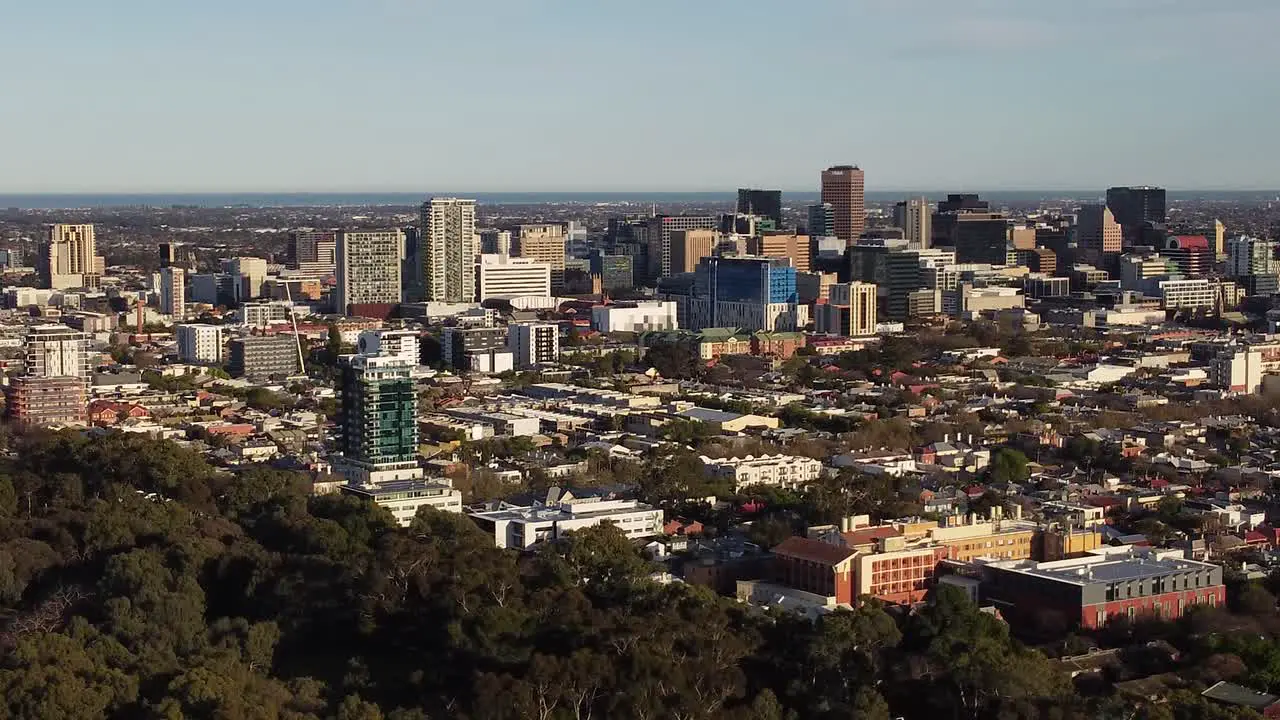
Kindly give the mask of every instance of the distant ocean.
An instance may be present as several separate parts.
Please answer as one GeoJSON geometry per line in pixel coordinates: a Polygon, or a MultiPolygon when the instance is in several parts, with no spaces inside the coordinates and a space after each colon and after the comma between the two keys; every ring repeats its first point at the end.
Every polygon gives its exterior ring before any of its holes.
{"type": "MultiPolygon", "coordinates": [[[[422,193],[387,193],[148,193],[128,194],[106,193],[66,194],[0,194],[0,209],[59,209],[137,207],[167,208],[181,206],[210,208],[231,207],[332,207],[415,206],[431,195],[473,198],[483,204],[676,204],[733,202],[737,194],[732,192],[580,192],[422,193]]],[[[1090,200],[1102,198],[1102,191],[1041,190],[977,191],[992,203],[1030,203],[1071,199],[1090,200]]],[[[1169,191],[1169,200],[1240,201],[1261,201],[1278,199],[1280,191],[1169,191]]],[[[894,201],[913,194],[942,199],[947,192],[931,191],[867,192],[867,200],[874,202],[894,201]]],[[[793,205],[817,201],[819,195],[816,191],[799,192],[783,191],[784,204],[793,205]]]]}

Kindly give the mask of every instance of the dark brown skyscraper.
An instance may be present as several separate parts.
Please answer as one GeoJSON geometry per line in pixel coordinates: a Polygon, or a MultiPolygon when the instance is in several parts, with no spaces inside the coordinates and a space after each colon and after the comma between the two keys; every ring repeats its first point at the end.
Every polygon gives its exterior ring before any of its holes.
{"type": "Polygon", "coordinates": [[[834,234],[849,245],[855,244],[865,228],[865,185],[864,172],[856,166],[845,165],[832,167],[822,172],[821,180],[821,202],[832,204],[834,211],[834,234]]]}

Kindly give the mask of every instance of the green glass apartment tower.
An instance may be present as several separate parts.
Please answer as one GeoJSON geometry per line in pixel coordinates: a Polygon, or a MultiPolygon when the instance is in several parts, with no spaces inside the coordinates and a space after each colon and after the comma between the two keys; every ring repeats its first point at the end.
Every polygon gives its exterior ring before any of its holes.
{"type": "Polygon", "coordinates": [[[376,482],[421,475],[418,458],[417,399],[413,374],[418,364],[418,336],[413,331],[372,331],[360,334],[358,354],[345,358],[342,370],[341,448],[346,466],[364,481],[376,482]]]}

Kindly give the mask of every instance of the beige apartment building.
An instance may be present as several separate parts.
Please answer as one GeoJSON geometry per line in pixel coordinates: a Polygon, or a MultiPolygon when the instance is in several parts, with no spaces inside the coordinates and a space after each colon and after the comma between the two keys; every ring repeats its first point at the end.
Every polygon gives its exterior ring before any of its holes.
{"type": "Polygon", "coordinates": [[[672,230],[670,243],[671,249],[671,270],[673,274],[678,273],[694,272],[701,258],[711,256],[717,246],[719,235],[715,230],[707,229],[672,230]]]}
{"type": "Polygon", "coordinates": [[[809,236],[792,233],[779,232],[765,234],[748,238],[747,243],[747,253],[751,255],[786,258],[790,259],[792,266],[796,268],[797,272],[809,272],[811,268],[809,236]]]}
{"type": "Polygon", "coordinates": [[[553,295],[563,291],[566,260],[566,244],[567,240],[564,225],[549,223],[522,225],[518,226],[511,238],[511,252],[515,256],[546,263],[551,267],[551,287],[553,295]]]}
{"type": "Polygon", "coordinates": [[[105,259],[96,254],[95,226],[91,224],[53,224],[49,229],[44,249],[39,258],[42,280],[52,289],[58,290],[84,287],[97,289],[100,285],[100,278],[105,270],[105,259]]]}

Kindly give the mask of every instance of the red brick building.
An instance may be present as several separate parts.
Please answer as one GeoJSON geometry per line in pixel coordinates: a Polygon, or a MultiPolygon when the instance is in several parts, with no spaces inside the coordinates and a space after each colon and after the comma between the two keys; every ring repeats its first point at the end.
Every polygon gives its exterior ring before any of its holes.
{"type": "Polygon", "coordinates": [[[1070,627],[1098,628],[1117,618],[1153,617],[1175,619],[1182,617],[1188,609],[1197,605],[1220,606],[1226,602],[1221,566],[1181,558],[1180,551],[1160,551],[1148,548],[1116,548],[1105,553],[1052,562],[1010,561],[982,564],[983,592],[1012,622],[1038,622],[1045,613],[1059,614],[1070,627]]]}
{"type": "Polygon", "coordinates": [[[827,597],[834,597],[837,603],[853,603],[853,571],[852,564],[855,553],[852,549],[807,538],[791,537],[774,548],[776,581],[791,588],[827,597]]]}

